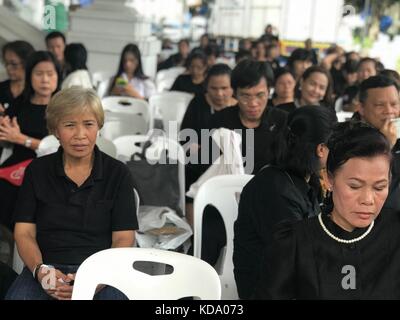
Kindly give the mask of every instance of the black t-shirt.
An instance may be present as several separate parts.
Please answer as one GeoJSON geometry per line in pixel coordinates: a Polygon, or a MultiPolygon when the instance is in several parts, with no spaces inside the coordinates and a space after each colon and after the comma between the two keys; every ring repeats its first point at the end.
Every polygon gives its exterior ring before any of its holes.
{"type": "MultiPolygon", "coordinates": [[[[39,140],[48,135],[47,125],[45,117],[46,105],[38,105],[27,102],[20,96],[6,111],[6,113],[10,118],[17,117],[18,124],[22,133],[28,136],[39,140]]],[[[36,154],[35,151],[22,145],[14,144],[12,155],[0,166],[5,167],[30,159],[36,158],[36,154]]]]}
{"type": "Polygon", "coordinates": [[[235,277],[240,298],[245,299],[251,298],[263,267],[264,249],[273,241],[273,231],[276,225],[283,221],[290,221],[303,219],[318,214],[320,210],[315,191],[306,181],[305,179],[294,174],[275,167],[266,167],[257,174],[244,188],[241,194],[239,205],[238,217],[234,225],[234,248],[233,257],[235,277]]]}
{"type": "Polygon", "coordinates": [[[196,95],[202,95],[206,92],[203,86],[203,83],[199,84],[194,84],[190,75],[186,74],[182,74],[184,75],[179,75],[172,86],[170,90],[173,91],[178,91],[190,93],[196,95]]]}
{"type": "Polygon", "coordinates": [[[14,222],[32,223],[36,224],[36,238],[45,263],[56,264],[79,265],[89,256],[101,250],[110,248],[112,243],[112,231],[138,230],[138,224],[134,199],[133,182],[129,171],[124,164],[108,156],[95,147],[95,157],[92,172],[83,185],[79,187],[67,177],[64,170],[62,157],[63,151],[61,147],[56,153],[35,159],[26,170],[23,184],[20,190],[19,197],[14,214],[14,222]]]}
{"type": "Polygon", "coordinates": [[[0,82],[0,105],[1,103],[6,110],[15,100],[11,91],[11,82],[10,80],[6,80],[2,82],[0,82]]]}
{"type": "MultiPolygon", "coordinates": [[[[274,235],[274,242],[266,254],[261,278],[258,284],[257,294],[253,298],[264,299],[334,299],[349,300],[372,299],[376,300],[387,299],[400,299],[400,283],[398,275],[400,267],[400,241],[399,237],[400,221],[400,213],[390,210],[383,210],[377,218],[369,234],[359,241],[347,244],[339,242],[330,237],[322,228],[317,217],[313,217],[293,224],[285,223],[280,226],[274,235]],[[352,284],[351,288],[343,286],[352,284]]],[[[323,214],[322,219],[323,223],[329,232],[340,239],[348,240],[355,239],[365,234],[368,228],[357,228],[350,232],[344,230],[334,223],[327,215],[323,214]]]]}
{"type": "Polygon", "coordinates": [[[297,108],[295,102],[292,102],[288,103],[281,104],[274,106],[276,108],[284,111],[288,113],[294,112],[297,108]]]}

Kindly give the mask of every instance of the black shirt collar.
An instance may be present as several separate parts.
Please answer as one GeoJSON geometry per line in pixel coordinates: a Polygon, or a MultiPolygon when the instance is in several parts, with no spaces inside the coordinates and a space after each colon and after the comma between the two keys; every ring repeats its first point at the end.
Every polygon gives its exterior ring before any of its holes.
{"type": "MultiPolygon", "coordinates": [[[[94,159],[93,166],[90,177],[91,178],[95,180],[102,180],[103,178],[103,156],[101,152],[95,144],[94,151],[94,159]]],[[[61,145],[57,151],[56,162],[56,175],[59,176],[63,177],[67,177],[65,173],[63,162],[63,147],[62,149],[61,145]]]]}

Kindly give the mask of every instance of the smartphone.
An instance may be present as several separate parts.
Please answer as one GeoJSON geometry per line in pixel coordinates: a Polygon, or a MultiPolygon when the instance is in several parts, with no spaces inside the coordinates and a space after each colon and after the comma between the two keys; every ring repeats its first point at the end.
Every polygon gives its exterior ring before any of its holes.
{"type": "Polygon", "coordinates": [[[400,136],[400,118],[394,118],[396,119],[391,119],[391,123],[392,121],[396,127],[397,137],[399,140],[400,136]]]}

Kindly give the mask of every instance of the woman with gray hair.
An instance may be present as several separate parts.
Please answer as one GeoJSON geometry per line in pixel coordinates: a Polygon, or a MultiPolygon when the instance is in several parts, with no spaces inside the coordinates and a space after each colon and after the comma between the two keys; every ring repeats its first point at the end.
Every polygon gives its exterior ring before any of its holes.
{"type": "MultiPolygon", "coordinates": [[[[125,165],[101,152],[96,145],[96,137],[104,122],[104,114],[100,100],[93,90],[73,87],[63,90],[54,96],[47,107],[46,115],[49,132],[53,134],[59,139],[61,146],[57,152],[34,160],[27,169],[14,216],[16,222],[15,237],[19,253],[26,266],[8,292],[7,299],[34,299],[43,300],[56,299],[63,300],[72,298],[74,276],[80,264],[89,256],[103,249],[121,247],[131,247],[136,239],[134,230],[138,229],[134,199],[133,183],[129,171],[125,165]]],[[[127,298],[117,290],[110,287],[99,287],[94,299],[122,299],[127,298]]]]}

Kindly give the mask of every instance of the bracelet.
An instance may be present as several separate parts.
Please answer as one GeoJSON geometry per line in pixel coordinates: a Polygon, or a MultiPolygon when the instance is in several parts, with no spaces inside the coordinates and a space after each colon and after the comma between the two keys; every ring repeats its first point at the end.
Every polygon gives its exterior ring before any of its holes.
{"type": "Polygon", "coordinates": [[[38,272],[40,268],[43,264],[44,263],[40,263],[36,265],[33,270],[32,275],[33,273],[33,278],[37,281],[38,279],[37,278],[38,272]]]}

